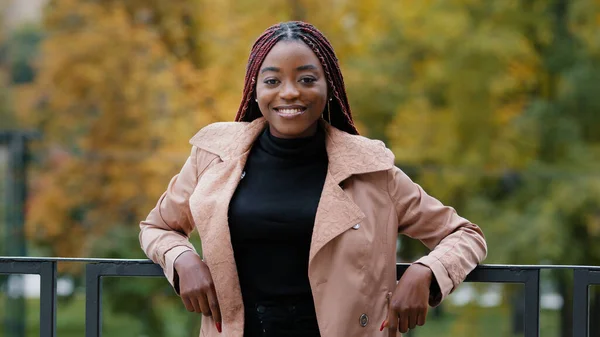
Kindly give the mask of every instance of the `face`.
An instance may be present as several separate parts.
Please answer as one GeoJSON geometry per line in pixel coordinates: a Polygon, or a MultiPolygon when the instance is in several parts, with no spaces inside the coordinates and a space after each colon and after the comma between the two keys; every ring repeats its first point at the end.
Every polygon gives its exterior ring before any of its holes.
{"type": "Polygon", "coordinates": [[[327,102],[327,83],[322,66],[317,57],[307,45],[299,41],[279,41],[267,55],[259,71],[256,89],[257,100],[261,113],[268,120],[272,135],[281,138],[292,138],[307,137],[315,134],[319,120],[327,102]]]}

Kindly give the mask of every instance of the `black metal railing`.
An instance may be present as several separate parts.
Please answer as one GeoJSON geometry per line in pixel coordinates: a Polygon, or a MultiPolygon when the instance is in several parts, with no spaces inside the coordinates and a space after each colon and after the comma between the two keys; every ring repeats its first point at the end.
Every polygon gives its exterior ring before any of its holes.
{"type": "MultiPolygon", "coordinates": [[[[0,257],[0,274],[35,274],[40,275],[41,286],[40,305],[40,337],[56,337],[56,268],[58,262],[77,262],[86,264],[86,337],[101,337],[101,301],[102,277],[114,276],[133,277],[163,277],[162,269],[151,261],[144,260],[97,259],[75,258],[40,258],[18,257],[0,257]]],[[[466,277],[466,282],[507,283],[513,283],[524,284],[525,308],[524,318],[525,324],[524,337],[539,337],[540,315],[540,271],[548,269],[566,269],[574,272],[573,325],[573,337],[588,337],[589,323],[589,286],[594,285],[600,285],[600,267],[593,266],[513,265],[480,265],[466,277]]],[[[410,265],[406,264],[397,264],[397,271],[398,279],[410,265]]]]}

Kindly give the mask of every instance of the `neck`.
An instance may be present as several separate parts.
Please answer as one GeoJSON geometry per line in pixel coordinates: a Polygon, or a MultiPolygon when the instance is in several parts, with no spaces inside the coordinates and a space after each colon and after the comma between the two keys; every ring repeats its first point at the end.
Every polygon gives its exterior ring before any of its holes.
{"type": "Polygon", "coordinates": [[[279,132],[274,128],[270,126],[269,127],[269,131],[272,136],[277,138],[286,139],[307,138],[314,136],[316,133],[319,125],[318,121],[315,121],[311,126],[301,133],[292,135],[279,132]]]}

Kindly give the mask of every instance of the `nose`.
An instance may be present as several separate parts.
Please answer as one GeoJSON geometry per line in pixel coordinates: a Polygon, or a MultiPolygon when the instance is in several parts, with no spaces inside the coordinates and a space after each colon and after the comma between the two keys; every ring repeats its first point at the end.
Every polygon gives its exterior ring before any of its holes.
{"type": "Polygon", "coordinates": [[[292,100],[298,97],[299,96],[299,92],[295,85],[295,83],[285,82],[281,87],[281,89],[279,93],[280,97],[284,100],[292,100]]]}

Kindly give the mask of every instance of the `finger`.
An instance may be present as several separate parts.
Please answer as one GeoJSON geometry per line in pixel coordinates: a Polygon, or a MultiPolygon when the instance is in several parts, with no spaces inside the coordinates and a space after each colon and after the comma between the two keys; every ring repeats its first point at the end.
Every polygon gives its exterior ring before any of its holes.
{"type": "Polygon", "coordinates": [[[391,324],[390,321],[388,321],[388,325],[387,327],[388,333],[388,337],[395,337],[397,336],[398,324],[397,318],[393,321],[395,323],[391,324]]]}
{"type": "Polygon", "coordinates": [[[415,312],[410,313],[408,317],[408,328],[410,329],[414,329],[416,326],[417,321],[418,317],[418,311],[413,311],[415,312]]]}
{"type": "Polygon", "coordinates": [[[187,311],[192,312],[196,311],[192,303],[188,297],[181,297],[182,301],[187,311]]]}
{"type": "Polygon", "coordinates": [[[425,324],[428,310],[426,307],[425,310],[423,312],[419,313],[419,315],[417,319],[417,325],[419,326],[423,326],[425,324]]]}
{"type": "Polygon", "coordinates": [[[194,297],[190,297],[189,299],[194,309],[194,312],[197,313],[202,313],[201,307],[200,306],[196,298],[194,297]]]}
{"type": "Polygon", "coordinates": [[[388,313],[387,323],[388,335],[390,337],[394,337],[396,336],[396,332],[398,329],[398,313],[392,308],[391,308],[388,313]]]}
{"type": "Polygon", "coordinates": [[[220,308],[217,296],[216,295],[216,291],[213,284],[212,288],[211,286],[211,291],[207,294],[208,304],[213,317],[213,320],[217,323],[221,323],[221,315],[220,308]]]}
{"type": "Polygon", "coordinates": [[[211,314],[210,306],[209,306],[207,298],[205,294],[201,294],[197,296],[197,300],[201,310],[204,316],[211,316],[212,312],[211,314]]]}
{"type": "Polygon", "coordinates": [[[408,332],[409,318],[409,317],[408,313],[404,312],[399,314],[398,323],[398,329],[401,333],[405,333],[408,332]]]}

